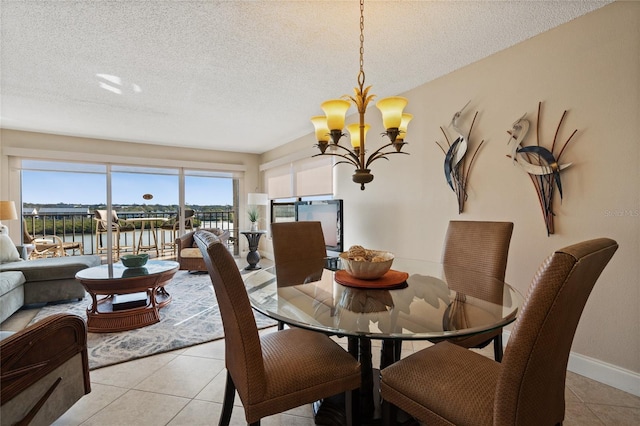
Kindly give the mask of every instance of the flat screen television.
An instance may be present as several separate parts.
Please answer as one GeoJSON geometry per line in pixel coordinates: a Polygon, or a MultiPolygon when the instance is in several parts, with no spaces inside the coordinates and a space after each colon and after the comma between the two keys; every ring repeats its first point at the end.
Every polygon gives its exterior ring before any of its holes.
{"type": "Polygon", "coordinates": [[[325,239],[326,248],[328,251],[343,252],[343,200],[325,200],[303,201],[295,202],[295,221],[320,221],[325,239]]]}

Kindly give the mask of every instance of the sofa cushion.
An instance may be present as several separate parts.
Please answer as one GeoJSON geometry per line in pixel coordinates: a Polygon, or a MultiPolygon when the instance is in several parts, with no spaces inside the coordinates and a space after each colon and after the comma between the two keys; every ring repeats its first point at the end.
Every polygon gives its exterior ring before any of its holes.
{"type": "Polygon", "coordinates": [[[23,285],[26,281],[24,275],[19,271],[8,271],[0,273],[0,296],[4,295],[16,288],[23,285]]]}
{"type": "Polygon", "coordinates": [[[71,256],[48,258],[37,259],[21,262],[15,262],[0,265],[0,270],[5,271],[21,271],[28,282],[47,281],[74,278],[76,273],[81,270],[89,267],[101,265],[100,257],[96,255],[83,255],[81,256],[71,256]]]}
{"type": "Polygon", "coordinates": [[[201,252],[199,248],[185,248],[180,251],[180,256],[183,258],[201,258],[203,257],[201,252]]]}
{"type": "Polygon", "coordinates": [[[22,260],[17,249],[15,245],[9,236],[2,234],[0,237],[0,263],[14,262],[22,260]]]}

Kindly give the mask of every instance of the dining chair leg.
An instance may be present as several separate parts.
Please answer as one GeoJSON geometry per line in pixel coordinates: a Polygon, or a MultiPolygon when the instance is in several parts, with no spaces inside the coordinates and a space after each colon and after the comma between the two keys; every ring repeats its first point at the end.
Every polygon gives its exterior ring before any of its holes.
{"type": "Polygon", "coordinates": [[[355,390],[345,392],[345,406],[347,425],[350,426],[360,426],[361,422],[360,409],[360,388],[353,389],[355,390]]]}
{"type": "Polygon", "coordinates": [[[495,361],[500,362],[502,361],[503,353],[503,345],[502,336],[503,335],[499,334],[494,337],[493,341],[494,349],[494,357],[495,361]]]}
{"type": "Polygon", "coordinates": [[[382,399],[381,409],[382,413],[382,426],[392,426],[397,424],[397,407],[394,405],[382,399]]]}
{"type": "Polygon", "coordinates": [[[227,377],[222,410],[219,423],[219,426],[228,426],[230,422],[235,396],[236,389],[230,374],[227,371],[227,377]]]}

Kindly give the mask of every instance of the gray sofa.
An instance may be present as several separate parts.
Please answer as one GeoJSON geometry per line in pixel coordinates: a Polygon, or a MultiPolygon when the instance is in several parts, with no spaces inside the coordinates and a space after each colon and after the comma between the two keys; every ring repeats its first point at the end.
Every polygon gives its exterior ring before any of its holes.
{"type": "MultiPolygon", "coordinates": [[[[23,306],[27,305],[76,299],[80,300],[84,298],[85,291],[81,284],[75,279],[75,274],[79,271],[86,268],[100,265],[101,261],[98,255],[81,255],[17,261],[0,264],[0,323],[6,319],[23,306]]],[[[18,249],[24,258],[24,253],[19,246],[18,249]]]]}

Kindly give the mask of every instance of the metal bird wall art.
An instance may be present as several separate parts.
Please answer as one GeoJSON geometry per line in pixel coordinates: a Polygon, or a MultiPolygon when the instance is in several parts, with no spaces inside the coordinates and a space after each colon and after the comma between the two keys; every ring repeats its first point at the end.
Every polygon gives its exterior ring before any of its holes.
{"type": "Polygon", "coordinates": [[[536,131],[536,145],[523,146],[531,123],[526,118],[526,113],[514,122],[511,129],[507,132],[510,136],[508,141],[511,151],[509,157],[526,172],[528,173],[536,190],[542,211],[548,235],[554,233],[554,219],[553,202],[556,186],[561,200],[563,196],[563,189],[561,179],[561,171],[569,167],[573,163],[560,164],[560,158],[566,147],[577,131],[577,129],[571,134],[560,150],[557,157],[554,153],[560,129],[568,110],[564,111],[559,123],[550,150],[540,145],[540,136],[539,126],[542,103],[539,101],[536,131]]]}
{"type": "Polygon", "coordinates": [[[465,108],[469,105],[470,101],[455,113],[448,127],[453,128],[457,137],[452,144],[443,126],[440,128],[446,140],[447,146],[442,145],[436,141],[436,143],[441,149],[445,155],[444,168],[444,172],[447,183],[456,195],[458,204],[458,210],[459,214],[463,212],[464,208],[464,204],[467,198],[467,187],[470,171],[478,151],[484,142],[483,139],[477,146],[467,165],[466,156],[469,146],[469,142],[474,123],[478,114],[477,110],[474,116],[468,133],[466,137],[461,129],[459,121],[465,108]]]}

